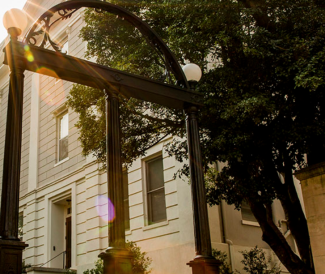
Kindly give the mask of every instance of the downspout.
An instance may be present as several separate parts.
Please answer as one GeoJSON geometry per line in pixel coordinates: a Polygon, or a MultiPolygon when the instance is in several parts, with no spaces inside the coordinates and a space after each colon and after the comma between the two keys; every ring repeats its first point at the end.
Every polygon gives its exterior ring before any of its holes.
{"type": "Polygon", "coordinates": [[[222,200],[220,204],[221,210],[221,216],[223,228],[223,238],[225,239],[225,243],[227,243],[228,244],[229,258],[231,269],[233,272],[234,270],[234,258],[233,243],[229,238],[228,240],[227,233],[227,226],[224,217],[226,216],[225,213],[225,202],[222,200]]]}
{"type": "MultiPolygon", "coordinates": [[[[226,201],[222,200],[219,206],[220,218],[220,226],[222,242],[228,244],[229,260],[230,262],[231,270],[234,271],[234,258],[233,243],[227,236],[227,226],[225,220],[225,215],[226,217],[225,210],[225,202],[226,201]]],[[[214,164],[216,171],[219,171],[219,168],[218,163],[216,163],[214,164]]]]}

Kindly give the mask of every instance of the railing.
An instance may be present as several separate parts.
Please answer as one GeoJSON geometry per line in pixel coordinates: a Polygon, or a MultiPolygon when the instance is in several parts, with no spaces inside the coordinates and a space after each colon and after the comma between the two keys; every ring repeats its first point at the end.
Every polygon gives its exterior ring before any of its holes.
{"type": "Polygon", "coordinates": [[[61,268],[65,269],[65,257],[66,251],[64,251],[54,257],[48,261],[40,265],[39,267],[41,267],[53,260],[58,257],[62,254],[63,254],[63,267],[61,268]]]}

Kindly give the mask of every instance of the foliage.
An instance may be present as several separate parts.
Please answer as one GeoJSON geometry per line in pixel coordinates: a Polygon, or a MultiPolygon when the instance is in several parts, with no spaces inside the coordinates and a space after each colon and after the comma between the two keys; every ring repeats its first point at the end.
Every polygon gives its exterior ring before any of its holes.
{"type": "Polygon", "coordinates": [[[65,269],[63,273],[64,274],[75,274],[78,272],[75,270],[69,269],[65,269]]]}
{"type": "MultiPolygon", "coordinates": [[[[152,261],[149,257],[146,257],[146,252],[142,252],[135,242],[129,241],[127,242],[126,243],[126,249],[130,251],[133,257],[132,268],[132,273],[137,274],[148,274],[152,271],[149,268],[152,261]]],[[[95,263],[95,268],[84,271],[83,274],[103,274],[103,261],[99,258],[95,263]]]]}
{"type": "Polygon", "coordinates": [[[243,268],[247,273],[252,274],[280,274],[281,272],[280,268],[278,264],[271,264],[271,258],[267,259],[266,261],[265,252],[261,249],[257,248],[257,245],[255,248],[250,250],[251,251],[243,251],[241,252],[244,258],[241,262],[244,264],[244,268],[243,268]]]}
{"type": "Polygon", "coordinates": [[[233,270],[232,272],[229,265],[227,262],[227,254],[225,252],[219,251],[221,250],[212,249],[212,256],[216,258],[216,259],[220,261],[220,269],[219,267],[220,274],[233,274],[233,270]]]}
{"type": "Polygon", "coordinates": [[[26,269],[31,267],[31,264],[26,264],[24,260],[22,262],[22,273],[27,273],[26,269]]]}
{"type": "MultiPolygon", "coordinates": [[[[239,209],[243,199],[249,204],[263,232],[263,237],[291,273],[314,273],[311,257],[307,223],[293,181],[293,171],[306,166],[305,154],[309,154],[308,161],[314,163],[323,159],[317,156],[323,155],[325,131],[324,104],[325,11],[321,0],[297,0],[215,0],[199,1],[195,0],[123,1],[116,0],[111,3],[119,4],[139,16],[155,30],[169,46],[181,64],[190,61],[203,67],[204,74],[196,89],[204,95],[205,105],[200,112],[201,139],[203,162],[206,169],[217,161],[228,163],[216,176],[208,176],[208,200],[210,204],[217,204],[223,199],[239,209]],[[288,227],[297,244],[300,256],[296,255],[273,221],[271,205],[274,199],[279,199],[286,215],[288,227]]],[[[160,54],[151,48],[138,30],[129,25],[127,21],[107,13],[88,10],[85,15],[86,25],[81,32],[81,37],[88,42],[88,57],[96,56],[98,63],[169,83],[173,82],[173,76],[169,77],[160,54]]],[[[133,99],[129,100],[121,96],[122,137],[124,163],[129,164],[162,138],[169,135],[185,137],[184,114],[179,111],[167,109],[157,105],[133,99]]],[[[94,153],[100,160],[104,160],[105,153],[104,118],[104,99],[101,91],[75,86],[68,102],[80,115],[79,127],[84,154],[94,153]],[[91,112],[93,106],[98,109],[99,117],[91,112]]],[[[182,162],[187,157],[186,140],[175,138],[167,147],[168,152],[182,162]]],[[[187,174],[189,168],[185,165],[182,172],[187,174]]]]}
{"type": "MultiPolygon", "coordinates": [[[[248,251],[243,251],[241,252],[244,258],[241,262],[244,265],[243,270],[250,274],[281,274],[280,266],[276,263],[272,262],[271,257],[266,260],[265,252],[261,249],[256,247],[248,251]]],[[[215,258],[221,262],[220,269],[220,274],[227,274],[240,273],[237,269],[235,272],[231,271],[229,264],[227,262],[227,254],[219,250],[213,249],[212,254],[215,258]]]]}
{"type": "Polygon", "coordinates": [[[151,271],[151,269],[149,268],[152,261],[151,258],[147,257],[146,255],[147,253],[141,251],[140,247],[138,247],[136,243],[131,241],[127,241],[126,244],[126,248],[130,251],[134,258],[132,268],[134,274],[149,274],[151,271]]]}
{"type": "Polygon", "coordinates": [[[98,259],[95,263],[95,268],[91,269],[88,269],[82,273],[85,274],[103,274],[103,261],[100,259],[98,259]]]}

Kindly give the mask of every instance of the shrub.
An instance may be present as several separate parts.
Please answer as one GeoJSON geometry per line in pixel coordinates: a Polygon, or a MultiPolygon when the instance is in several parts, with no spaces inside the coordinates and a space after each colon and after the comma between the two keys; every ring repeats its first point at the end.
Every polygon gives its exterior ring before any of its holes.
{"type": "MultiPolygon", "coordinates": [[[[148,274],[152,271],[149,268],[152,261],[149,257],[146,257],[146,252],[142,252],[135,242],[129,242],[129,240],[126,244],[126,249],[130,251],[133,256],[133,261],[132,266],[133,274],[148,274]]],[[[95,263],[95,268],[84,271],[83,274],[103,274],[103,262],[100,258],[95,263]]]]}
{"type": "Polygon", "coordinates": [[[220,270],[220,274],[233,274],[233,270],[232,272],[229,265],[227,262],[227,256],[226,252],[223,252],[219,250],[213,249],[212,251],[212,255],[218,260],[221,262],[219,270],[220,270]]]}
{"type": "Polygon", "coordinates": [[[240,262],[244,264],[244,268],[243,269],[250,274],[279,274],[281,273],[279,265],[275,263],[272,264],[271,259],[266,260],[265,253],[262,249],[257,248],[257,245],[256,247],[252,249],[249,251],[243,251],[241,252],[244,258],[244,259],[240,262]],[[272,268],[268,269],[268,266],[272,268]]]}
{"type": "Polygon", "coordinates": [[[147,257],[146,256],[147,253],[141,251],[140,247],[138,247],[136,243],[131,241],[127,241],[126,244],[126,248],[132,253],[133,257],[134,258],[132,267],[133,271],[134,274],[148,274],[152,271],[149,268],[152,261],[151,258],[147,257]]]}

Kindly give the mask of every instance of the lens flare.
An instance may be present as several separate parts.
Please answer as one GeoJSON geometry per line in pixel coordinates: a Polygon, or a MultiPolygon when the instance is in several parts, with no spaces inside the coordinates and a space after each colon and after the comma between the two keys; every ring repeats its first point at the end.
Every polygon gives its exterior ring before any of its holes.
{"type": "Polygon", "coordinates": [[[52,70],[45,67],[39,67],[36,71],[37,73],[53,77],[54,78],[48,78],[48,80],[46,81],[42,81],[42,83],[48,83],[43,87],[39,89],[40,93],[39,92],[39,96],[44,103],[50,106],[59,105],[62,103],[65,97],[65,89],[62,81],[57,79],[59,78],[57,74],[52,70]]]}
{"type": "Polygon", "coordinates": [[[115,218],[115,209],[113,204],[110,200],[109,198],[108,198],[104,195],[99,195],[98,197],[97,195],[96,201],[95,203],[98,214],[105,222],[110,223],[108,222],[113,222],[115,218]]]}
{"type": "Polygon", "coordinates": [[[58,76],[55,71],[52,70],[42,66],[40,67],[38,67],[36,71],[36,73],[43,74],[49,76],[58,78],[58,76]]]}
{"type": "Polygon", "coordinates": [[[24,54],[26,58],[29,62],[33,62],[34,61],[34,57],[30,50],[30,47],[27,45],[24,46],[25,53],[26,54],[24,54]]]}

